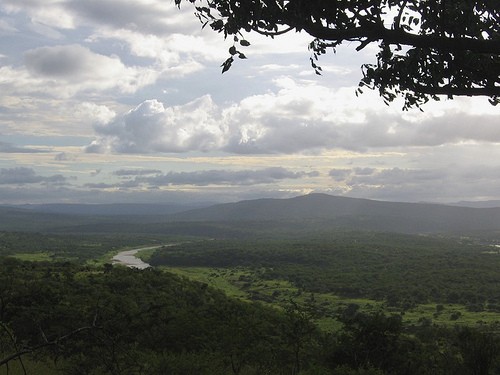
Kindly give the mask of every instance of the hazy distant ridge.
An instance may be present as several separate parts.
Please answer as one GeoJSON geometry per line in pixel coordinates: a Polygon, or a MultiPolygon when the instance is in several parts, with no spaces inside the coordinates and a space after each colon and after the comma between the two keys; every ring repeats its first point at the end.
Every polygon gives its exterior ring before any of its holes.
{"type": "Polygon", "coordinates": [[[332,221],[332,224],[359,229],[381,230],[403,232],[428,232],[474,230],[495,230],[500,229],[500,208],[477,208],[450,206],[436,204],[389,202],[333,196],[322,194],[312,194],[288,199],[262,199],[215,205],[207,208],[197,209],[172,215],[173,220],[188,221],[296,221],[304,220],[332,221]]]}
{"type": "Polygon", "coordinates": [[[447,232],[462,233],[482,231],[500,231],[500,208],[475,208],[423,203],[390,202],[333,196],[324,194],[311,194],[288,199],[260,199],[213,205],[208,207],[186,210],[190,206],[129,204],[113,205],[26,205],[21,207],[0,207],[0,230],[95,232],[129,232],[175,234],[214,235],[222,230],[228,233],[234,230],[240,231],[246,228],[258,228],[271,231],[278,227],[290,230],[310,231],[339,229],[344,230],[364,230],[407,233],[432,233],[447,232]]]}
{"type": "Polygon", "coordinates": [[[77,215],[119,216],[124,215],[168,215],[173,213],[185,211],[191,209],[207,206],[209,204],[178,204],[172,203],[168,204],[164,203],[149,204],[133,203],[94,204],[30,204],[13,206],[11,207],[38,212],[77,215]]]}

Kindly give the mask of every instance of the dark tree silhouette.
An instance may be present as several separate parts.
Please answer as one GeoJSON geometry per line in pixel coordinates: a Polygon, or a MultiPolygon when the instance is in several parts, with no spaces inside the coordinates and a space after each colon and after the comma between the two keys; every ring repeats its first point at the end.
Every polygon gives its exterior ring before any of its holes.
{"type": "MultiPolygon", "coordinates": [[[[311,63],[317,74],[321,74],[321,68],[318,62],[320,56],[346,42],[354,42],[358,51],[373,43],[378,43],[377,63],[373,64],[363,64],[361,68],[363,76],[357,89],[360,94],[365,87],[378,90],[386,104],[399,96],[405,99],[404,109],[420,105],[432,99],[439,100],[439,95],[445,95],[449,98],[456,96],[486,96],[493,105],[500,103],[500,4],[497,0],[299,0],[184,0],[196,5],[196,14],[204,26],[208,25],[217,32],[234,39],[234,43],[229,50],[230,56],[222,65],[223,72],[229,69],[236,58],[247,58],[239,49],[251,44],[243,37],[243,32],[254,32],[274,38],[292,31],[306,32],[314,38],[309,47],[312,53],[311,63]]],[[[179,7],[183,0],[174,0],[179,7]]]]}

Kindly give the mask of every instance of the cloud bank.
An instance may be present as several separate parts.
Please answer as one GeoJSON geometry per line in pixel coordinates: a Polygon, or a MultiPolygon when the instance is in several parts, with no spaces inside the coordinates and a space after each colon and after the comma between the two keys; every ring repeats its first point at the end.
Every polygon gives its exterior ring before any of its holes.
{"type": "Polygon", "coordinates": [[[313,178],[319,176],[319,172],[315,171],[306,172],[302,171],[292,171],[288,169],[280,167],[270,167],[257,170],[202,170],[190,172],[177,172],[171,171],[166,173],[156,170],[139,169],[135,170],[118,170],[113,172],[113,174],[122,178],[122,181],[116,184],[87,184],[88,187],[97,188],[130,188],[144,186],[155,189],[163,187],[174,186],[183,186],[188,185],[201,187],[202,186],[245,186],[278,183],[285,180],[297,180],[305,178],[313,178]]]}
{"type": "Polygon", "coordinates": [[[499,199],[500,132],[498,126],[498,109],[488,105],[485,99],[460,98],[427,104],[422,111],[401,112],[398,102],[386,108],[375,92],[368,92],[357,98],[354,93],[360,76],[359,65],[374,60],[368,47],[358,54],[345,45],[322,59],[323,77],[316,77],[308,62],[307,35],[296,33],[273,40],[251,34],[245,37],[253,43],[245,52],[250,59],[237,63],[221,77],[219,64],[226,59],[231,42],[208,29],[202,30],[190,3],[178,10],[170,0],[1,0],[0,5],[0,32],[3,42],[0,57],[0,202],[36,201],[125,202],[133,201],[200,200],[230,201],[263,197],[288,197],[314,191],[391,200],[448,200],[499,199]]]}
{"type": "Polygon", "coordinates": [[[0,185],[20,185],[29,184],[46,183],[58,185],[65,184],[68,179],[60,174],[48,176],[46,177],[38,175],[35,172],[32,168],[22,167],[18,167],[16,168],[4,168],[0,169],[0,185]]]}
{"type": "MultiPolygon", "coordinates": [[[[362,111],[357,111],[351,99],[353,93],[343,89],[332,89],[305,81],[283,79],[276,81],[277,91],[245,98],[241,102],[218,105],[209,94],[183,105],[167,106],[157,100],[148,100],[109,123],[95,128],[98,138],[86,148],[87,152],[152,153],[210,152],[217,151],[238,154],[289,154],[336,149],[362,151],[379,148],[418,147],[429,147],[466,142],[500,143],[500,133],[498,129],[498,116],[491,114],[472,114],[461,111],[459,102],[443,104],[444,112],[425,117],[420,121],[414,121],[411,113],[402,113],[395,110],[382,111],[378,102],[367,100],[362,111]]],[[[368,94],[367,99],[374,99],[368,94]]]]}

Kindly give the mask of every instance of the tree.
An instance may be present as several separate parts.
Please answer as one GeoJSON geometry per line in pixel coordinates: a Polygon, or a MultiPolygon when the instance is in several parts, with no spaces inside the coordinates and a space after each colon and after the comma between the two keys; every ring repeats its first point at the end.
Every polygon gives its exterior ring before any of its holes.
{"type": "Polygon", "coordinates": [[[490,333],[482,332],[476,329],[465,327],[458,332],[458,346],[462,355],[464,364],[470,372],[470,374],[477,375],[488,375],[497,355],[499,347],[498,340],[490,333]]]}
{"type": "Polygon", "coordinates": [[[316,308],[312,302],[302,306],[291,300],[285,308],[285,314],[286,318],[282,325],[282,334],[285,339],[285,343],[284,347],[288,353],[284,357],[291,366],[290,370],[292,375],[299,374],[307,357],[311,357],[311,353],[314,346],[314,340],[317,327],[312,321],[316,314],[316,308]],[[309,351],[309,355],[305,354],[309,351]]]}
{"type": "Polygon", "coordinates": [[[395,367],[399,365],[399,355],[401,351],[402,344],[401,335],[403,327],[402,323],[402,319],[400,315],[385,316],[382,312],[378,312],[371,314],[359,312],[352,313],[352,311],[341,311],[337,319],[344,324],[343,328],[338,339],[338,347],[333,352],[330,359],[331,363],[348,365],[354,368],[366,368],[373,367],[381,369],[390,373],[408,373],[395,371],[395,367]]]}
{"type": "MultiPolygon", "coordinates": [[[[355,48],[358,52],[373,42],[378,44],[377,62],[373,64],[362,64],[362,76],[357,93],[362,93],[363,88],[378,89],[386,104],[401,96],[405,101],[404,108],[417,107],[431,99],[438,100],[440,95],[446,95],[449,99],[459,95],[489,97],[490,104],[500,104],[500,9],[498,0],[258,0],[186,0],[196,5],[196,15],[205,26],[234,39],[234,43],[229,50],[230,56],[222,65],[223,72],[227,71],[236,58],[247,58],[238,48],[251,45],[243,36],[243,32],[254,32],[273,38],[292,31],[309,33],[314,39],[309,45],[312,54],[310,62],[318,75],[322,70],[318,62],[320,56],[337,47],[344,42],[358,42],[355,48]]],[[[183,0],[174,0],[179,7],[183,0]]]]}

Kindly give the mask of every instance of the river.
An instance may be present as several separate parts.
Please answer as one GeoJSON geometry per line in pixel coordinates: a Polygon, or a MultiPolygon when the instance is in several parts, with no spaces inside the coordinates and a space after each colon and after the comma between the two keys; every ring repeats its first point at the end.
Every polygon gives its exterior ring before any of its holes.
{"type": "Polygon", "coordinates": [[[112,258],[112,264],[119,264],[124,265],[130,268],[145,269],[151,267],[151,265],[143,261],[135,256],[140,251],[159,247],[155,246],[153,247],[147,247],[129,250],[123,251],[119,253],[112,258]]]}

